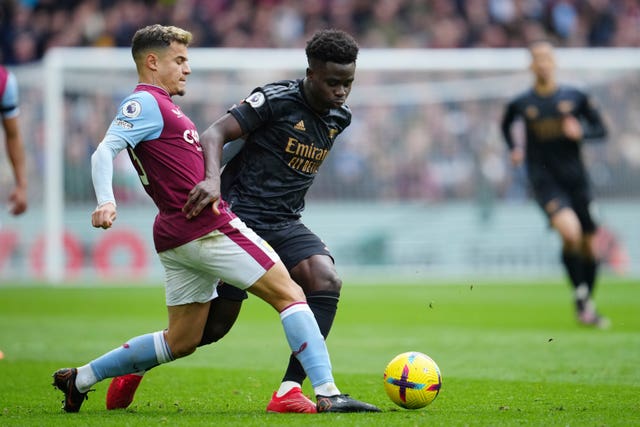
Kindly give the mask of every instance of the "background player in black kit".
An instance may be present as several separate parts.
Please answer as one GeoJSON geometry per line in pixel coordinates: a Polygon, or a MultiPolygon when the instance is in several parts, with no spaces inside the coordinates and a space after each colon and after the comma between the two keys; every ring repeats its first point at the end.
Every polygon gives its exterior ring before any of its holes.
{"type": "Polygon", "coordinates": [[[582,140],[603,138],[606,134],[606,129],[599,113],[585,93],[573,87],[558,84],[555,79],[556,64],[552,45],[544,40],[530,44],[531,64],[530,68],[535,78],[534,86],[508,103],[501,124],[503,135],[510,150],[513,164],[518,166],[525,158],[529,180],[536,200],[548,217],[551,225],[562,238],[562,261],[575,292],[575,303],[578,319],[582,324],[603,327],[608,326],[608,320],[597,313],[592,299],[598,267],[592,244],[598,226],[591,213],[592,196],[587,173],[581,157],[582,140]],[[515,144],[511,132],[511,126],[517,118],[523,119],[526,127],[526,149],[515,144]]]}
{"type": "MultiPolygon", "coordinates": [[[[354,39],[346,33],[338,30],[323,30],[316,33],[306,45],[308,68],[304,79],[280,81],[257,88],[239,105],[232,108],[201,135],[201,145],[211,147],[208,153],[218,153],[217,158],[207,158],[207,162],[220,162],[224,144],[242,137],[245,141],[243,149],[226,165],[221,178],[221,193],[234,212],[261,237],[273,247],[285,264],[295,282],[303,288],[309,305],[325,338],[329,334],[336,312],[342,283],[335,269],[333,258],[324,243],[300,221],[305,204],[305,196],[319,168],[333,146],[335,139],[351,122],[351,112],[345,104],[354,80],[358,47],[354,39]]],[[[280,387],[273,395],[267,407],[268,412],[316,412],[316,405],[301,392],[301,385],[306,375],[299,362],[292,356],[280,387]]],[[[222,337],[234,322],[246,293],[224,284],[218,287],[220,297],[212,303],[212,310],[225,310],[227,316],[210,317],[202,344],[212,343],[222,337]]],[[[114,378],[107,395],[107,407],[118,408],[129,406],[140,379],[130,376],[114,378]]],[[[204,189],[212,198],[221,195],[217,187],[204,189]]]]}

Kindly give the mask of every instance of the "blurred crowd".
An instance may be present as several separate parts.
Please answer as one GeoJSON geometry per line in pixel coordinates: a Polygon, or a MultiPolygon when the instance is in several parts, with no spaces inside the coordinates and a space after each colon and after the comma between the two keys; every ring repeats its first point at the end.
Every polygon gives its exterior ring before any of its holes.
{"type": "Polygon", "coordinates": [[[3,0],[0,4],[0,64],[23,64],[39,60],[49,48],[57,46],[129,46],[132,35],[139,27],[153,23],[172,24],[188,29],[195,34],[194,47],[301,47],[312,32],[322,27],[334,27],[350,31],[363,47],[419,47],[432,48],[521,47],[532,39],[547,37],[564,47],[640,46],[640,0],[308,0],[3,0]]]}
{"type": "MultiPolygon", "coordinates": [[[[431,48],[522,47],[530,40],[544,36],[565,47],[609,46],[640,47],[640,0],[173,0],[2,0],[0,14],[1,61],[20,69],[41,68],[40,60],[48,48],[55,46],[105,46],[128,47],[135,29],[150,23],[174,24],[193,31],[198,47],[302,47],[312,32],[321,27],[343,28],[354,34],[362,47],[420,47],[431,48]]],[[[449,85],[441,75],[368,75],[361,71],[349,102],[355,118],[326,162],[309,195],[317,199],[418,200],[476,200],[489,207],[493,199],[523,199],[527,196],[523,170],[512,170],[497,124],[507,98],[529,85],[528,73],[524,69],[520,75],[448,75],[449,85]],[[370,82],[405,84],[405,91],[424,93],[418,98],[393,92],[401,102],[358,100],[358,96],[378,91],[370,82]],[[444,87],[453,88],[465,97],[435,100],[444,87]],[[497,88],[487,96],[473,96],[473,91],[488,85],[497,88]]],[[[613,197],[640,197],[640,146],[637,142],[640,137],[640,74],[632,70],[624,74],[600,74],[588,82],[585,75],[569,75],[572,83],[585,83],[601,106],[611,130],[606,144],[594,144],[586,154],[598,194],[613,197]]],[[[67,202],[93,202],[89,158],[112,118],[117,104],[131,87],[127,86],[111,93],[95,93],[94,88],[71,90],[66,96],[65,183],[67,202]]],[[[40,73],[30,77],[21,72],[21,122],[29,155],[30,182],[41,182],[44,165],[43,97],[40,73]]],[[[240,87],[231,100],[191,93],[179,102],[200,129],[255,87],[237,75],[226,81],[220,77],[193,75],[190,84],[213,81],[230,93],[230,82],[240,87]]],[[[117,160],[114,185],[118,201],[147,201],[126,156],[117,160]]],[[[0,191],[13,178],[0,170],[0,191]]],[[[40,186],[31,186],[32,198],[42,200],[40,186]]]]}

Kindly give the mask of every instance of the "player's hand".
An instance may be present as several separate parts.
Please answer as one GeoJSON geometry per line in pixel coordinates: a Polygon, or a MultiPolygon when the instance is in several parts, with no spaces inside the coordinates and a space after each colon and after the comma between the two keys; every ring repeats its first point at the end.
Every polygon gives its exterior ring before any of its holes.
{"type": "Polygon", "coordinates": [[[583,136],[583,131],[582,126],[575,116],[567,115],[562,120],[562,130],[564,135],[568,138],[575,141],[580,141],[583,136]]]}
{"type": "Polygon", "coordinates": [[[114,203],[108,202],[99,206],[93,211],[91,219],[93,227],[107,229],[111,227],[116,218],[116,207],[114,203]]]}
{"type": "Polygon", "coordinates": [[[9,203],[10,205],[9,212],[14,215],[19,215],[23,213],[27,210],[27,193],[25,187],[15,187],[9,198],[9,203]]]}
{"type": "Polygon", "coordinates": [[[511,159],[511,162],[513,166],[518,166],[522,164],[524,159],[524,152],[522,148],[518,147],[514,147],[511,151],[510,155],[511,159]]]}
{"type": "Polygon", "coordinates": [[[181,211],[186,214],[187,219],[190,219],[200,214],[201,211],[210,204],[212,204],[212,209],[215,215],[219,215],[218,205],[220,201],[220,183],[219,179],[207,179],[198,183],[190,192],[187,200],[181,211]]]}

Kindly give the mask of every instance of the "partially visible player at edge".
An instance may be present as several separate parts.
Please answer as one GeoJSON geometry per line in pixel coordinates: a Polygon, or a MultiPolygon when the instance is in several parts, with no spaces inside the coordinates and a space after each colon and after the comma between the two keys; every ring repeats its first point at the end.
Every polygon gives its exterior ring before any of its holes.
{"type": "Polygon", "coordinates": [[[603,327],[608,326],[609,320],[597,313],[593,300],[598,264],[594,251],[593,239],[597,230],[597,224],[592,212],[592,196],[588,175],[581,157],[581,143],[587,139],[602,140],[606,135],[606,128],[598,111],[587,94],[573,87],[559,84],[555,79],[556,65],[553,47],[548,41],[538,41],[531,44],[529,48],[531,59],[530,69],[535,79],[533,87],[509,102],[505,110],[501,123],[502,133],[510,151],[512,163],[519,166],[526,157],[527,173],[536,201],[548,217],[551,227],[560,235],[562,242],[561,259],[574,290],[575,307],[578,320],[582,324],[603,327]],[[523,119],[526,127],[526,156],[522,147],[515,143],[511,131],[512,125],[517,118],[523,119]]]}
{"type": "MultiPolygon", "coordinates": [[[[235,213],[273,247],[282,259],[294,280],[302,287],[324,337],[328,336],[336,313],[341,287],[331,254],[322,240],[300,221],[307,191],[312,184],[318,169],[332,147],[336,137],[351,123],[351,112],[345,104],[354,80],[359,46],[349,34],[338,30],[322,30],[315,33],[306,45],[308,68],[304,79],[280,81],[257,88],[239,105],[232,108],[202,135],[203,144],[216,152],[222,150],[223,144],[243,136],[246,142],[242,150],[227,166],[222,174],[222,195],[230,204],[235,213]]],[[[316,413],[316,405],[301,392],[305,373],[297,359],[292,356],[279,389],[274,392],[267,406],[267,412],[287,412],[316,413]]],[[[142,372],[137,375],[129,375],[113,379],[107,394],[107,409],[124,408],[131,403],[142,376],[142,372]]],[[[233,295],[231,286],[219,285],[220,303],[229,311],[240,310],[241,302],[247,295],[233,295]]],[[[219,339],[232,325],[216,324],[213,318],[207,325],[203,345],[219,339]]],[[[239,143],[235,141],[223,147],[226,155],[230,147],[239,143]]]]}
{"type": "Polygon", "coordinates": [[[14,215],[19,215],[23,213],[27,210],[27,182],[26,159],[21,133],[19,127],[19,93],[17,81],[15,75],[4,67],[0,66],[0,114],[5,135],[6,151],[14,173],[15,186],[9,196],[9,211],[14,215]]]}
{"type": "Polygon", "coordinates": [[[351,412],[380,411],[376,407],[341,394],[334,382],[329,356],[324,340],[301,289],[291,278],[278,255],[234,214],[219,194],[221,149],[216,151],[207,141],[202,147],[195,125],[170,98],[174,95],[184,95],[187,76],[191,73],[188,62],[187,47],[191,40],[191,33],[173,26],[152,25],[138,30],[132,39],[132,54],[138,71],[139,83],[132,94],[125,98],[116,117],[92,157],[92,176],[99,205],[92,214],[92,226],[109,229],[116,219],[116,206],[112,188],[113,158],[126,148],[144,187],[159,209],[153,228],[154,244],[165,270],[168,319],[167,329],[132,338],[123,345],[78,368],[62,368],[53,374],[53,385],[64,393],[63,409],[68,412],[78,412],[92,386],[103,379],[123,375],[169,362],[193,353],[201,341],[218,279],[248,291],[264,300],[278,311],[290,347],[309,375],[316,395],[318,412],[351,412]]]}

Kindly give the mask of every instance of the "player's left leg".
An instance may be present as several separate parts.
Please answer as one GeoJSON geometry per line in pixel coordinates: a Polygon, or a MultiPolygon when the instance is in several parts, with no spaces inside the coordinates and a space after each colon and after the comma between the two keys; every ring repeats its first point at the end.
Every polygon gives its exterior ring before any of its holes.
{"type": "Polygon", "coordinates": [[[593,297],[594,295],[599,264],[599,260],[595,251],[594,240],[598,228],[593,211],[593,203],[588,189],[583,189],[580,191],[576,191],[572,196],[572,202],[573,209],[580,223],[582,232],[581,238],[580,257],[582,272],[583,284],[580,292],[583,299],[581,311],[578,312],[578,319],[582,324],[604,328],[608,327],[610,323],[608,319],[600,315],[596,310],[593,297]]]}
{"type": "Polygon", "coordinates": [[[558,233],[562,241],[562,261],[570,281],[574,289],[574,296],[576,309],[579,313],[584,309],[584,303],[588,297],[588,288],[585,281],[583,257],[583,241],[582,228],[579,220],[572,208],[564,207],[549,216],[551,225],[558,233]]]}
{"type": "Polygon", "coordinates": [[[235,323],[238,317],[243,302],[247,297],[247,292],[221,281],[217,288],[218,297],[211,301],[210,309],[201,341],[198,347],[210,344],[218,341],[226,335],[235,323]]]}
{"type": "MultiPolygon", "coordinates": [[[[206,345],[217,341],[226,335],[235,322],[239,314],[243,300],[247,298],[246,292],[227,284],[220,284],[217,288],[218,297],[212,300],[210,306],[205,329],[198,347],[206,345]]],[[[140,371],[140,372],[114,377],[111,382],[107,391],[106,398],[106,408],[109,410],[127,408],[133,401],[138,388],[146,371],[140,371]]]]}
{"type": "Polygon", "coordinates": [[[57,370],[53,375],[53,385],[64,393],[63,408],[66,412],[78,412],[92,386],[102,380],[135,372],[141,368],[145,370],[174,360],[188,355],[195,351],[196,345],[201,336],[209,306],[209,301],[203,303],[195,302],[171,306],[167,305],[169,317],[169,324],[166,330],[142,335],[132,338],[122,345],[78,368],[65,368],[57,370]]]}
{"type": "Polygon", "coordinates": [[[190,242],[179,247],[158,253],[165,272],[166,279],[165,288],[165,296],[168,315],[168,326],[165,330],[135,337],[120,347],[105,354],[78,368],[63,368],[53,374],[54,381],[53,385],[63,392],[65,397],[63,409],[67,412],[78,412],[86,397],[87,393],[94,384],[105,379],[149,369],[163,363],[166,363],[193,353],[201,340],[209,311],[210,303],[215,294],[214,276],[185,268],[185,264],[192,264],[202,251],[199,242],[190,242]]]}

